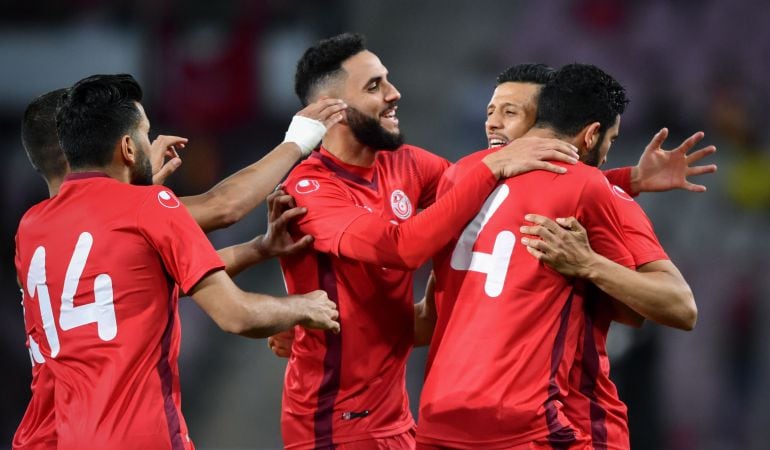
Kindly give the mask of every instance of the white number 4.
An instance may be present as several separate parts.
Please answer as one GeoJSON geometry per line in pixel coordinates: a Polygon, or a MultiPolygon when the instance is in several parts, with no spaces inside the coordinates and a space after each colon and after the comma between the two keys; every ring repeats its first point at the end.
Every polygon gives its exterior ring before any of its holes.
{"type": "Polygon", "coordinates": [[[491,253],[474,252],[473,248],[481,232],[489,220],[508,196],[510,191],[508,187],[503,184],[498,187],[487,199],[474,219],[467,225],[459,239],[452,254],[450,265],[455,270],[473,271],[483,273],[487,275],[484,287],[486,295],[493,298],[499,296],[502,291],[516,239],[515,235],[511,231],[505,230],[498,233],[491,253]]]}
{"type": "MultiPolygon", "coordinates": [[[[84,268],[93,243],[93,236],[87,232],[82,232],[79,237],[66,272],[64,285],[62,292],[59,325],[64,332],[76,327],[92,323],[97,323],[98,335],[104,341],[112,340],[117,334],[117,326],[113,300],[113,293],[111,277],[106,274],[101,274],[96,277],[93,288],[94,303],[74,307],[74,298],[84,268]]],[[[60,349],[59,337],[55,324],[47,282],[45,265],[46,257],[45,247],[41,246],[35,250],[29,268],[27,282],[27,289],[31,298],[37,293],[44,331],[51,350],[51,357],[55,358],[58,354],[60,349]]]]}

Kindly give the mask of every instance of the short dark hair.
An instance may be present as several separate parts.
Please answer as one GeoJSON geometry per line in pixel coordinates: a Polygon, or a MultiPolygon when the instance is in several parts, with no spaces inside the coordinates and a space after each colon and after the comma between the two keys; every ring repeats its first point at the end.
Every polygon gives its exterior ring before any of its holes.
{"type": "Polygon", "coordinates": [[[56,117],[56,123],[60,143],[70,165],[74,169],[84,167],[101,167],[110,163],[114,146],[121,136],[133,132],[138,125],[142,116],[136,104],[142,100],[142,89],[136,80],[129,74],[94,75],[77,82],[65,95],[56,117]]]}
{"type": "Polygon", "coordinates": [[[569,64],[556,71],[552,79],[541,90],[538,101],[536,127],[548,127],[565,136],[575,136],[587,125],[593,122],[599,122],[602,133],[614,125],[617,116],[623,113],[628,102],[624,88],[616,80],[596,66],[585,64],[569,64]]]}
{"type": "Polygon", "coordinates": [[[34,99],[27,107],[24,113],[21,126],[21,132],[22,144],[33,167],[47,179],[54,177],[63,177],[67,171],[67,161],[60,146],[56,126],[56,114],[64,95],[69,89],[61,88],[44,94],[34,99]]]}
{"type": "Polygon", "coordinates": [[[551,79],[556,71],[553,67],[540,63],[527,63],[510,66],[497,76],[496,85],[499,85],[508,82],[530,83],[544,85],[551,79]]]}
{"type": "Polygon", "coordinates": [[[316,45],[308,48],[298,62],[295,75],[295,92],[304,106],[308,105],[315,89],[324,82],[340,74],[343,62],[362,51],[366,50],[365,39],[361,34],[353,33],[345,33],[319,41],[316,45]]]}

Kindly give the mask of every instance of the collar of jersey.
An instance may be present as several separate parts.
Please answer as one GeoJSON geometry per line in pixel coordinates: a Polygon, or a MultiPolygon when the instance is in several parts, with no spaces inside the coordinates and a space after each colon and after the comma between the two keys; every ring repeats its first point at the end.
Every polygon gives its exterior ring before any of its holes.
{"type": "Polygon", "coordinates": [[[325,148],[321,147],[318,152],[312,152],[311,157],[317,158],[330,170],[339,176],[349,179],[359,184],[376,186],[377,182],[377,175],[374,168],[376,164],[371,167],[364,167],[348,164],[340,160],[330,153],[325,148]]]}
{"type": "Polygon", "coordinates": [[[106,173],[93,171],[91,172],[77,172],[68,174],[64,177],[64,181],[70,181],[86,179],[93,178],[110,178],[106,173]]]}

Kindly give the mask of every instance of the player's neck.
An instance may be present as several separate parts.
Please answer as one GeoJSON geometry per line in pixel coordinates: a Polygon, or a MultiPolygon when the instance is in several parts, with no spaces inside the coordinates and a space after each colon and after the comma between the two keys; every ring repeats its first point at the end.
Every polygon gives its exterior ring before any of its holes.
{"type": "Polygon", "coordinates": [[[525,133],[523,137],[533,137],[546,138],[557,139],[562,141],[567,142],[580,148],[579,143],[579,136],[573,137],[564,136],[549,128],[545,128],[533,127],[525,133]]]}
{"type": "Polygon", "coordinates": [[[61,185],[63,181],[63,177],[53,177],[49,178],[45,178],[48,187],[49,193],[49,197],[53,197],[58,194],[61,185]]]}
{"type": "Polygon", "coordinates": [[[339,124],[330,129],[327,133],[322,142],[324,148],[338,159],[347,164],[363,167],[371,167],[375,161],[376,151],[360,143],[352,134],[346,126],[339,124]]]}
{"type": "Polygon", "coordinates": [[[102,173],[118,181],[125,183],[130,183],[131,179],[130,170],[125,166],[120,167],[113,165],[108,165],[98,167],[96,166],[82,167],[71,171],[71,173],[97,172],[102,173]]]}

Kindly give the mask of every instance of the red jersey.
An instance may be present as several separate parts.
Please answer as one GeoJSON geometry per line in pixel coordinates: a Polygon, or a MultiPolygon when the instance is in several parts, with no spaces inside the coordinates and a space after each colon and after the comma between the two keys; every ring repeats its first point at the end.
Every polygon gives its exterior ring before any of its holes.
{"type": "MultiPolygon", "coordinates": [[[[616,387],[609,376],[610,364],[606,348],[606,341],[612,319],[613,310],[610,298],[593,286],[585,301],[586,316],[585,324],[573,367],[570,373],[570,391],[564,402],[564,412],[575,426],[590,437],[594,449],[627,450],[630,446],[626,405],[620,400],[616,387]]],[[[654,261],[669,259],[657,240],[651,223],[640,206],[621,189],[615,185],[611,187],[619,200],[617,203],[623,229],[624,243],[633,257],[635,267],[654,261]]]]}
{"type": "MultiPolygon", "coordinates": [[[[586,439],[562,413],[562,402],[569,390],[569,375],[583,322],[584,281],[566,278],[540,263],[518,241],[525,214],[536,213],[551,217],[576,216],[587,229],[594,250],[628,267],[634,263],[622,243],[622,228],[606,178],[595,168],[580,164],[567,166],[568,172],[562,175],[544,171],[535,171],[505,180],[489,197],[474,219],[434,258],[435,296],[438,317],[429,352],[427,372],[420,403],[420,420],[416,439],[421,444],[471,449],[512,447],[545,438],[555,446],[581,442],[586,439]]],[[[494,150],[489,149],[464,158],[446,172],[438,193],[464,175],[467,167],[494,150]]]]}
{"type": "Polygon", "coordinates": [[[57,444],[59,449],[193,449],[181,411],[177,361],[179,350],[178,285],[187,292],[209,272],[223,268],[223,264],[208,240],[178,199],[166,187],[133,186],[97,173],[81,173],[68,176],[57,196],[30,209],[21,220],[17,234],[16,267],[22,286],[30,336],[37,337],[44,368],[52,375],[57,444]]]}
{"type": "Polygon", "coordinates": [[[312,448],[397,435],[413,427],[405,386],[405,365],[414,340],[414,314],[411,270],[419,266],[448,241],[450,236],[470,219],[497,182],[485,165],[478,164],[456,189],[416,216],[416,211],[434,203],[438,181],[449,162],[418,148],[406,145],[396,150],[377,152],[374,166],[366,168],[347,165],[323,149],[314,153],[291,172],[284,187],[309,212],[299,220],[297,233],[313,235],[314,251],[280,259],[288,290],[292,294],[323,288],[338,306],[341,328],[340,334],[297,328],[285,376],[282,410],[282,433],[285,447],[293,449],[312,448]]]}

